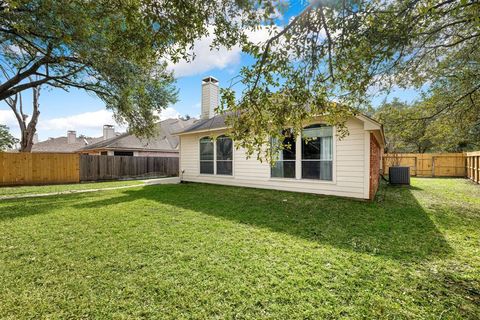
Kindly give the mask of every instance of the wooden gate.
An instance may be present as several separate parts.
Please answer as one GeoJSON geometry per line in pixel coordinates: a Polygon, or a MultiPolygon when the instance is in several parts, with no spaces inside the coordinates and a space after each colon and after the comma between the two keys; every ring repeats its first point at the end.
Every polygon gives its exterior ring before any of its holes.
{"type": "Polygon", "coordinates": [[[396,163],[402,166],[406,166],[410,167],[411,176],[428,177],[466,177],[465,160],[465,154],[461,153],[425,154],[404,154],[385,154],[383,158],[383,163],[384,173],[388,175],[388,168],[396,163]]]}
{"type": "Polygon", "coordinates": [[[145,178],[169,176],[178,176],[179,166],[179,160],[175,157],[143,157],[121,156],[80,155],[80,181],[87,181],[112,180],[130,178],[145,178]]]}
{"type": "Polygon", "coordinates": [[[468,152],[466,153],[467,161],[467,177],[473,181],[477,183],[480,183],[480,151],[476,151],[478,152],[468,152]]]}

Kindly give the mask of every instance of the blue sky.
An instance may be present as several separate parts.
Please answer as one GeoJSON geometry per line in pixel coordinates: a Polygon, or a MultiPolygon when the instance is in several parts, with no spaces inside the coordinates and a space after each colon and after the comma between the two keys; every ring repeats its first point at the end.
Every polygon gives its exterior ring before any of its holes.
{"type": "MultiPolygon", "coordinates": [[[[38,125],[39,140],[44,140],[50,137],[65,136],[67,130],[76,130],[78,134],[84,134],[88,136],[101,136],[102,124],[114,124],[110,112],[106,110],[103,102],[94,96],[81,90],[73,89],[66,91],[58,89],[43,87],[40,98],[40,107],[41,113],[38,125]]],[[[199,116],[200,110],[201,80],[207,76],[213,76],[220,80],[220,87],[227,87],[243,65],[251,64],[252,58],[240,52],[239,47],[231,50],[222,49],[214,52],[209,51],[210,38],[204,38],[196,42],[195,50],[196,58],[193,62],[188,64],[184,62],[171,67],[175,72],[177,79],[177,86],[179,90],[179,102],[171,106],[161,115],[165,118],[188,114],[192,116],[199,116]]],[[[13,114],[5,103],[0,102],[0,123],[8,125],[15,136],[19,137],[19,131],[13,114]]],[[[278,19],[278,25],[285,25],[291,16],[298,13],[304,5],[305,1],[292,1],[289,11],[278,19]]],[[[413,90],[397,90],[389,95],[388,100],[397,97],[405,101],[414,101],[417,97],[417,93],[413,90]]],[[[251,35],[254,40],[263,41],[268,37],[267,31],[258,31],[251,35]]],[[[28,91],[24,96],[24,105],[30,107],[32,102],[28,91]]],[[[385,97],[377,97],[372,102],[374,106],[379,105],[385,97]]],[[[118,132],[126,129],[116,125],[118,132]]]]}

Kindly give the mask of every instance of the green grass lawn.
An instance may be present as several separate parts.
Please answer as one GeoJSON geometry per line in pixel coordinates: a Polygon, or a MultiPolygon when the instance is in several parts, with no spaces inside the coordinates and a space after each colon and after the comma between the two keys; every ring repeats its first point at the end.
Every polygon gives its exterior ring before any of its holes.
{"type": "Polygon", "coordinates": [[[30,194],[39,194],[60,192],[67,191],[72,191],[94,189],[107,188],[143,184],[143,182],[138,180],[126,180],[124,181],[94,182],[90,183],[66,184],[53,185],[39,186],[27,186],[5,187],[0,187],[0,196],[12,196],[30,194]]]}
{"type": "Polygon", "coordinates": [[[153,318],[172,319],[187,318],[296,319],[371,318],[478,319],[480,309],[480,187],[462,179],[412,179],[412,188],[383,187],[376,203],[304,194],[198,184],[144,186],[120,190],[4,201],[0,202],[0,318],[153,318]]]}

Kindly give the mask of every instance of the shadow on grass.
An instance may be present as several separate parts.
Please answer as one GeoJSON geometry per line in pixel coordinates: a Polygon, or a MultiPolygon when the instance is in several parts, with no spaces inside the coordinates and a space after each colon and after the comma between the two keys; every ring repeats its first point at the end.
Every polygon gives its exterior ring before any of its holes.
{"type": "Polygon", "coordinates": [[[150,186],[135,190],[126,190],[113,197],[106,199],[79,203],[73,206],[79,208],[100,208],[104,206],[120,205],[128,201],[148,200],[160,205],[168,205],[249,225],[287,234],[296,237],[323,244],[398,260],[412,261],[448,255],[452,250],[442,235],[412,194],[411,189],[386,187],[383,202],[365,202],[343,198],[267,190],[189,183],[178,185],[150,186]]]}
{"type": "MultiPolygon", "coordinates": [[[[110,192],[68,195],[22,200],[11,200],[0,207],[0,221],[50,213],[56,209],[69,210],[74,214],[75,209],[101,208],[108,206],[117,206],[120,211],[123,203],[135,201],[146,200],[153,202],[149,212],[166,210],[161,205],[169,205],[188,210],[286,234],[318,243],[399,260],[410,261],[448,255],[452,250],[440,232],[412,194],[413,188],[383,186],[381,202],[365,202],[343,198],[267,190],[190,183],[177,185],[148,186],[141,188],[110,192]]],[[[139,211],[148,204],[139,202],[139,211]]]]}
{"type": "Polygon", "coordinates": [[[24,198],[4,200],[0,204],[0,221],[26,217],[33,215],[48,214],[57,209],[65,209],[72,205],[72,203],[85,202],[95,197],[93,193],[74,193],[72,194],[56,195],[41,197],[24,198]]]}

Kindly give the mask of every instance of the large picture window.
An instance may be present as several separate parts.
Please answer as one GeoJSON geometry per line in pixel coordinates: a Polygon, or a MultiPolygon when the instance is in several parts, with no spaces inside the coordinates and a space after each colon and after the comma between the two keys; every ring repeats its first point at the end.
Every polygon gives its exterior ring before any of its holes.
{"type": "MultiPolygon", "coordinates": [[[[295,178],[295,170],[296,150],[296,146],[295,137],[292,130],[288,129],[282,131],[283,139],[283,147],[284,149],[279,152],[278,158],[275,164],[271,169],[271,177],[282,178],[295,178]]],[[[276,141],[272,139],[272,143],[276,143],[276,141]]]]}
{"type": "Polygon", "coordinates": [[[200,139],[200,173],[203,174],[214,174],[214,148],[213,139],[209,137],[204,137],[200,139]]]}
{"type": "Polygon", "coordinates": [[[304,128],[302,132],[302,178],[305,179],[332,180],[333,144],[333,127],[320,124],[316,124],[304,128]]]}
{"type": "Polygon", "coordinates": [[[217,175],[232,175],[232,168],[233,150],[233,146],[232,139],[224,135],[221,135],[216,140],[216,157],[217,175]]]}

